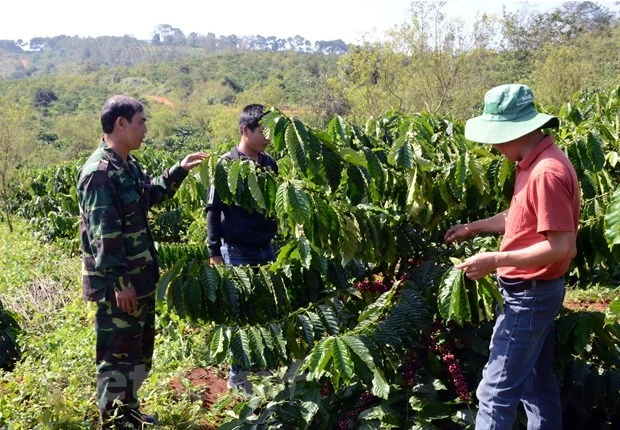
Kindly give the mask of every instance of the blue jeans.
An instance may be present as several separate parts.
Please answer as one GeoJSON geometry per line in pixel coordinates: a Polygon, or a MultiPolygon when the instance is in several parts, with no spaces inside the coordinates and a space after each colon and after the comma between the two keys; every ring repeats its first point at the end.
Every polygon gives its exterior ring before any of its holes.
{"type": "MultiPolygon", "coordinates": [[[[223,242],[220,249],[224,262],[227,267],[233,266],[244,265],[256,266],[266,264],[275,261],[275,251],[272,243],[261,249],[248,249],[248,248],[223,242]]],[[[251,385],[247,380],[247,375],[250,371],[241,371],[241,366],[235,365],[229,365],[229,379],[228,384],[229,388],[236,387],[240,389],[244,389],[248,394],[252,394],[252,389],[251,385]]]]}
{"type": "Polygon", "coordinates": [[[519,402],[523,402],[528,420],[528,430],[541,429],[557,430],[562,428],[562,414],[557,383],[553,371],[555,348],[555,318],[560,311],[564,296],[564,286],[562,278],[551,281],[538,281],[532,288],[519,292],[510,292],[500,286],[504,301],[505,312],[497,317],[490,345],[490,354],[477,390],[479,406],[476,422],[476,430],[511,430],[516,419],[519,402]]]}
{"type": "Polygon", "coordinates": [[[230,266],[247,265],[254,266],[266,264],[275,261],[275,251],[273,245],[271,244],[261,249],[252,249],[237,245],[230,244],[223,242],[220,249],[226,266],[230,266]]]}

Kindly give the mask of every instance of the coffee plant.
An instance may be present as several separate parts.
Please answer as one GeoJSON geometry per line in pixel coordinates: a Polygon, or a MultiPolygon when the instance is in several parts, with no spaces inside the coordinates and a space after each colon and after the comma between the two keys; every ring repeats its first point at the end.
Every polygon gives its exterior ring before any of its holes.
{"type": "MultiPolygon", "coordinates": [[[[202,166],[195,196],[214,185],[223,201],[277,218],[279,254],[274,264],[261,267],[210,267],[204,249],[191,244],[162,250],[166,271],[158,287],[158,296],[182,316],[214,326],[209,337],[209,363],[231,362],[246,368],[272,369],[272,376],[255,381],[254,395],[234,409],[235,418],[221,428],[250,428],[257,425],[308,428],[448,428],[471,427],[475,413],[475,389],[487,356],[492,322],[502,300],[493,280],[469,281],[452,264],[476,252],[498,248],[497,238],[479,237],[467,244],[446,246],[441,239],[446,228],[457,222],[467,222],[494,214],[509,206],[515,167],[488,147],[472,143],[463,138],[463,123],[423,113],[410,116],[394,113],[370,120],[362,127],[336,117],[325,130],[314,130],[274,109],[262,120],[281,170],[277,177],[245,160],[229,161],[212,158],[202,166]]],[[[620,87],[608,93],[583,93],[559,112],[563,125],[555,134],[559,146],[568,154],[577,171],[582,191],[582,218],[578,240],[579,254],[566,278],[568,284],[586,288],[594,284],[616,285],[618,280],[617,246],[620,242],[618,152],[620,87]]],[[[568,423],[596,422],[597,428],[610,428],[619,422],[617,393],[620,388],[618,368],[619,342],[617,299],[607,314],[564,311],[558,320],[559,343],[557,365],[568,423]]]]}
{"type": "Polygon", "coordinates": [[[0,369],[11,370],[15,362],[19,357],[19,348],[17,342],[17,338],[20,331],[20,327],[16,315],[4,307],[1,301],[0,304],[0,369]]]}
{"type": "Polygon", "coordinates": [[[69,162],[59,165],[21,169],[16,179],[15,190],[12,201],[13,210],[19,215],[30,223],[32,231],[39,240],[46,241],[60,239],[66,242],[70,248],[77,249],[78,244],[77,227],[79,210],[76,192],[76,178],[78,166],[76,162],[69,162]]]}
{"type": "MultiPolygon", "coordinates": [[[[33,167],[22,169],[12,185],[13,193],[11,201],[12,210],[30,223],[32,230],[37,238],[44,242],[55,241],[64,245],[75,254],[79,251],[79,206],[77,201],[76,186],[78,172],[85,159],[44,167],[33,167]]],[[[202,237],[206,239],[203,192],[202,186],[191,177],[186,181],[193,185],[184,187],[178,191],[176,198],[153,208],[149,215],[155,240],[161,243],[181,242],[187,239],[186,235],[191,235],[194,239],[202,237]]],[[[178,160],[161,151],[154,151],[148,148],[134,154],[144,169],[153,176],[161,174],[165,169],[173,166],[178,160]]]]}

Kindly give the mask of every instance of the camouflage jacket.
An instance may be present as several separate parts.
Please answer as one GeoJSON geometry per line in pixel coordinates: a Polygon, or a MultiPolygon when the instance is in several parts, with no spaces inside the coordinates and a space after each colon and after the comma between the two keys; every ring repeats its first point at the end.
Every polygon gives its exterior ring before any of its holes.
{"type": "Polygon", "coordinates": [[[152,293],[159,276],[156,252],[153,239],[147,221],[147,213],[150,207],[171,197],[188,173],[178,164],[166,170],[162,176],[152,179],[143,171],[135,158],[129,154],[127,164],[102,141],[100,147],[88,158],[78,175],[77,192],[80,209],[80,229],[82,253],[82,285],[84,299],[91,301],[112,300],[114,289],[121,290],[133,285],[139,298],[152,293]]]}

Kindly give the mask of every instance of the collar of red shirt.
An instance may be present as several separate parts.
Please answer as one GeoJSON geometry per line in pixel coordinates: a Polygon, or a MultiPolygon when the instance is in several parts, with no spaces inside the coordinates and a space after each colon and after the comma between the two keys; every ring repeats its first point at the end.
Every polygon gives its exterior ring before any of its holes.
{"type": "Polygon", "coordinates": [[[527,156],[517,163],[517,168],[521,170],[527,170],[532,163],[543,151],[549,147],[554,143],[553,139],[551,135],[547,135],[546,137],[533,148],[527,156]]]}

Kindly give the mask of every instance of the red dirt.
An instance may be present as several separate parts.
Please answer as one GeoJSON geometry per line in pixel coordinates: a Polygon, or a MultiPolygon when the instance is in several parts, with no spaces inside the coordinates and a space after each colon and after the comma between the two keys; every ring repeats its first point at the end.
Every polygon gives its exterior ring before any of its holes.
{"type": "Polygon", "coordinates": [[[605,313],[608,306],[612,299],[606,300],[591,300],[579,301],[571,299],[564,299],[563,306],[568,309],[575,311],[581,311],[600,312],[605,313]]]}
{"type": "Polygon", "coordinates": [[[228,389],[227,383],[227,379],[219,375],[216,368],[195,368],[190,371],[181,377],[175,377],[169,384],[170,388],[175,392],[182,394],[186,392],[185,386],[189,384],[191,388],[192,395],[196,395],[198,392],[204,408],[209,409],[215,404],[220,397],[227,393],[228,389]],[[184,385],[181,378],[185,381],[184,385]]]}

